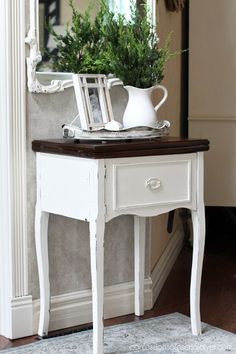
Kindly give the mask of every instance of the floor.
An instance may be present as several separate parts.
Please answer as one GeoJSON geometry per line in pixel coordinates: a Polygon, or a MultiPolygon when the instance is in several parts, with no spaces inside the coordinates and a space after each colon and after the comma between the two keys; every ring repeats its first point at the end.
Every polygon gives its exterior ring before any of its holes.
{"type": "MultiPolygon", "coordinates": [[[[208,221],[207,228],[207,234],[203,273],[201,297],[201,309],[202,321],[232,332],[236,334],[236,234],[233,233],[232,224],[234,217],[233,213],[230,217],[224,209],[223,214],[217,209],[216,214],[206,212],[208,221]],[[216,220],[221,220],[220,226],[217,226],[216,220]]],[[[140,318],[133,315],[129,315],[107,320],[105,321],[105,325],[110,325],[128,322],[161,315],[174,312],[179,312],[189,316],[189,288],[191,265],[191,248],[187,241],[173,268],[159,296],[158,300],[153,309],[145,312],[145,315],[140,318]]],[[[25,344],[31,343],[38,340],[36,336],[29,337],[12,341],[0,336],[0,350],[25,344]]],[[[59,335],[66,334],[68,331],[57,331],[52,335],[59,335]]],[[[77,328],[69,329],[69,333],[79,330],[77,328]]]]}

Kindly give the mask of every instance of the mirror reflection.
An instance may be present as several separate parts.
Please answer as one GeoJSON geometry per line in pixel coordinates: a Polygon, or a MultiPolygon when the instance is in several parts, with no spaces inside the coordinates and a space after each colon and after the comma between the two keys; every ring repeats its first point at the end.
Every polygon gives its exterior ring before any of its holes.
{"type": "MultiPolygon", "coordinates": [[[[55,43],[52,36],[49,33],[47,29],[47,25],[51,25],[56,33],[61,34],[65,34],[65,29],[67,25],[70,25],[72,15],[72,11],[69,0],[39,0],[39,36],[40,50],[43,56],[43,60],[46,61],[47,57],[46,52],[52,53],[55,49],[55,43]]],[[[87,10],[88,6],[88,0],[74,0],[73,4],[76,10],[83,13],[87,10]]],[[[99,1],[94,1],[91,13],[92,18],[93,16],[94,18],[99,9],[99,1]]]]}
{"type": "MultiPolygon", "coordinates": [[[[39,64],[38,69],[40,71],[52,71],[52,68],[48,64],[49,56],[56,53],[56,45],[52,35],[48,32],[47,27],[48,25],[51,26],[56,33],[64,35],[65,33],[66,26],[70,26],[72,15],[72,11],[69,0],[39,0],[39,43],[40,51],[42,55],[42,63],[39,64]]],[[[92,4],[91,11],[91,18],[95,18],[96,15],[99,10],[99,0],[95,0],[91,2],[87,0],[73,0],[73,5],[78,12],[84,13],[88,8],[89,4],[92,4]]],[[[110,10],[117,11],[122,14],[129,18],[130,14],[130,4],[132,0],[107,0],[110,10]]],[[[137,0],[136,3],[138,7],[143,1],[137,0]]]]}

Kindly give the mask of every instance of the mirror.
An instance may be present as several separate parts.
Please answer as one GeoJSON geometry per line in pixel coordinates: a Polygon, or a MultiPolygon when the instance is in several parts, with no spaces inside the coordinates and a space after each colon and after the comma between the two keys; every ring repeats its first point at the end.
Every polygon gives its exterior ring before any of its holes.
{"type": "MultiPolygon", "coordinates": [[[[25,40],[30,49],[30,53],[27,62],[28,88],[30,92],[41,93],[51,93],[63,91],[65,88],[73,86],[72,73],[62,73],[52,72],[52,70],[48,64],[48,59],[47,52],[52,53],[55,51],[55,43],[52,37],[45,28],[45,23],[49,23],[58,34],[65,34],[65,26],[70,23],[72,12],[68,0],[30,0],[30,28],[27,36],[25,40]]],[[[107,0],[111,9],[124,14],[129,18],[130,8],[130,0],[107,0]]],[[[88,6],[88,0],[74,0],[74,4],[75,8],[82,12],[86,10],[88,6]]],[[[152,20],[155,25],[156,0],[147,0],[152,16],[152,20]]],[[[99,0],[95,0],[91,15],[94,17],[99,9],[99,0]]],[[[137,6],[144,0],[136,0],[137,6]]]]}

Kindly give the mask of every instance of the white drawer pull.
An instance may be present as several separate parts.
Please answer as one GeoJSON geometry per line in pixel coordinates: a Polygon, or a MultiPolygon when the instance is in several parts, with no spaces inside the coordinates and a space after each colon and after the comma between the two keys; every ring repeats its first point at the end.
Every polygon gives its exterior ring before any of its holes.
{"type": "Polygon", "coordinates": [[[161,184],[161,181],[154,177],[150,178],[145,181],[145,186],[146,188],[150,188],[151,190],[155,190],[159,188],[160,188],[161,184]]]}

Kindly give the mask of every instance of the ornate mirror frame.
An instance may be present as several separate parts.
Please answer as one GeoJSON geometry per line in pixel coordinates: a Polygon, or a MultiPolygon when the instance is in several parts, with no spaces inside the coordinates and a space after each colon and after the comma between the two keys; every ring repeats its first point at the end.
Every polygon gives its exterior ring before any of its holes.
{"type": "MultiPolygon", "coordinates": [[[[51,93],[62,92],[66,88],[73,86],[72,73],[45,72],[36,72],[37,65],[42,59],[42,57],[39,48],[39,0],[30,0],[30,24],[28,33],[25,39],[26,44],[28,44],[29,48],[29,55],[26,60],[27,62],[27,83],[29,92],[38,93],[51,93]]],[[[152,21],[155,26],[156,23],[156,0],[147,0],[152,16],[152,21]]]]}

